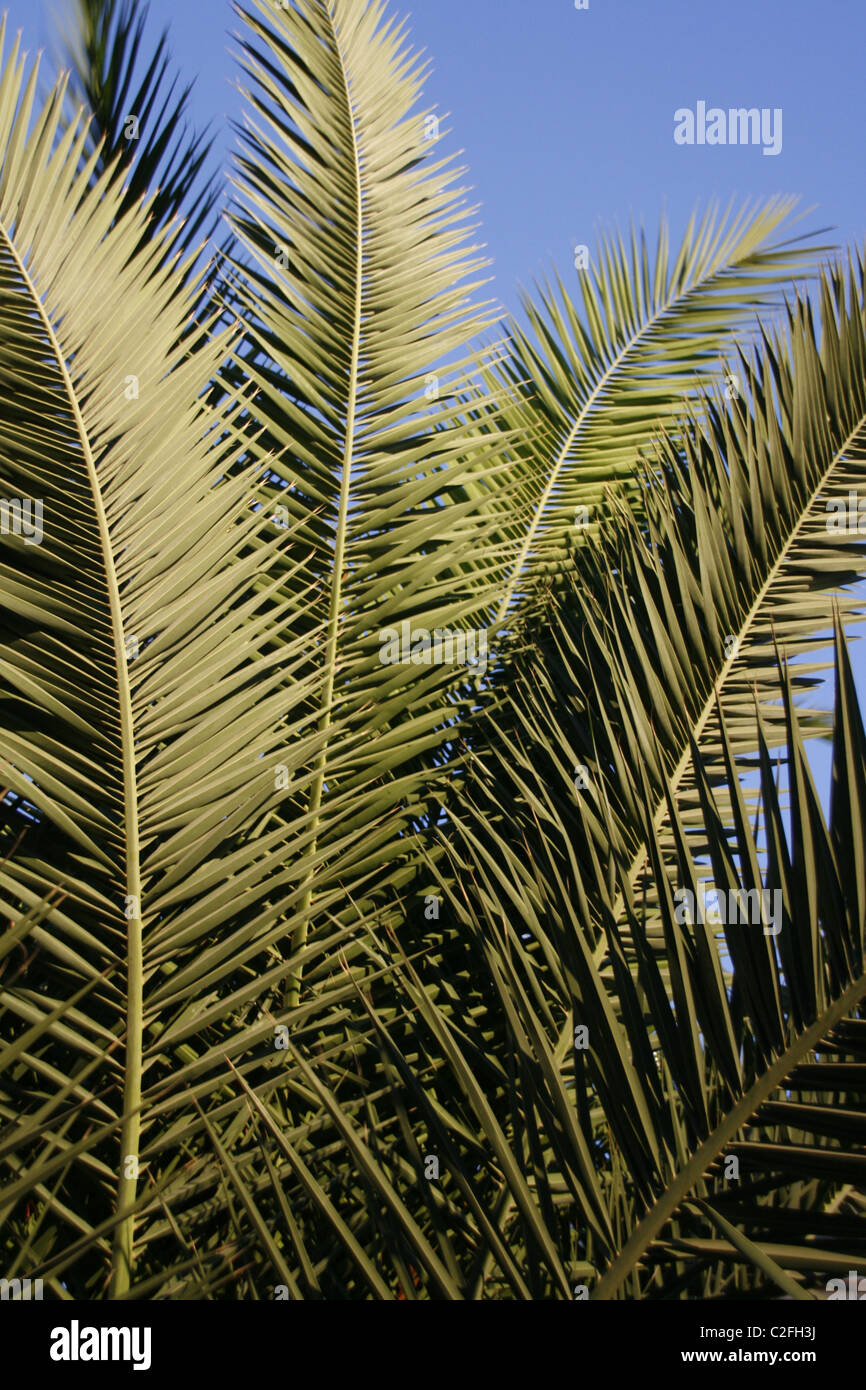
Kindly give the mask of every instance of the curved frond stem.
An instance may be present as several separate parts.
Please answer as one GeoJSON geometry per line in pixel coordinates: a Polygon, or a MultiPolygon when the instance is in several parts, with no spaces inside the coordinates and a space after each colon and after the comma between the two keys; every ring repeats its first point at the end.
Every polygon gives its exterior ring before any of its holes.
{"type": "Polygon", "coordinates": [[[709,1168],[764,1102],[779,1088],[798,1061],[813,1051],[831,1029],[855,1010],[866,996],[866,975],[860,975],[830,1007],[777,1058],[696,1150],[687,1164],[670,1183],[663,1194],[637,1226],[617,1258],[605,1272],[592,1297],[604,1301],[615,1296],[652,1242],[681,1205],[692,1195],[709,1168]]]}

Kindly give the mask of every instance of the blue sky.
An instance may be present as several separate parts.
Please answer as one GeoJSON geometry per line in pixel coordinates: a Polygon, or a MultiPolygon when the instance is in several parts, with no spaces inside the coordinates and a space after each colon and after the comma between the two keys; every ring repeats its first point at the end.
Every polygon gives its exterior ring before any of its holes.
{"type": "MultiPolygon", "coordinates": [[[[425,97],[449,118],[450,146],[464,150],[495,276],[492,292],[507,309],[518,309],[518,289],[556,264],[567,281],[575,243],[594,243],[596,230],[637,218],[653,239],[663,210],[668,211],[675,245],[694,206],[715,199],[723,205],[783,193],[801,196],[805,228],[831,227],[833,241],[861,241],[866,233],[866,186],[860,111],[866,10],[863,0],[759,0],[728,0],[717,5],[686,0],[593,0],[579,11],[572,0],[399,0],[391,9],[409,17],[413,42],[434,61],[425,97]],[[674,112],[702,101],[708,106],[782,109],[781,152],[765,156],[760,145],[676,145],[674,112]]],[[[154,34],[168,24],[172,49],[183,77],[196,77],[192,115],[217,133],[214,162],[217,166],[234,144],[228,121],[239,116],[241,99],[234,89],[233,33],[240,25],[229,0],[151,0],[150,21],[154,34]]],[[[72,9],[68,0],[2,0],[29,48],[43,47],[49,60],[58,52],[56,19],[72,9]]],[[[866,654],[853,654],[860,688],[866,692],[866,654]]]]}

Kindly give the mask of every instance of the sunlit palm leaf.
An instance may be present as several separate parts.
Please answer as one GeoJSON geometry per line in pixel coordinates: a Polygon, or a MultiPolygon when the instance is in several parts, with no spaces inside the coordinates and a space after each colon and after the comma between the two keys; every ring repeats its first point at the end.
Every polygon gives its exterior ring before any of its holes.
{"type": "Polygon", "coordinates": [[[778,300],[780,284],[810,269],[819,246],[804,247],[804,237],[780,239],[777,233],[790,225],[794,201],[782,198],[720,218],[715,208],[691,219],[679,250],[672,260],[667,224],[662,222],[654,257],[634,226],[626,244],[620,235],[602,237],[586,268],[578,271],[579,295],[559,278],[523,298],[529,330],[513,320],[508,323],[509,357],[483,378],[489,389],[502,382],[513,400],[500,399],[500,426],[520,432],[507,475],[520,505],[516,508],[510,495],[489,505],[501,515],[501,536],[514,546],[503,574],[500,618],[542,579],[568,569],[575,545],[594,531],[603,510],[605,488],[616,481],[627,486],[642,455],[659,431],[680,420],[685,398],[699,403],[721,377],[719,360],[737,329],[749,337],[755,311],[778,300]]]}
{"type": "Polygon", "coordinates": [[[22,924],[42,900],[60,899],[28,933],[37,962],[2,994],[6,1016],[32,1032],[9,1060],[15,1092],[25,1074],[40,1077],[34,1099],[2,1137],[15,1176],[7,1201],[34,1190],[48,1200],[47,1181],[68,1167],[50,1204],[101,1251],[118,1208],[113,1288],[123,1293],[132,1259],[133,1221],[124,1215],[136,1196],[141,1139],[150,1135],[141,1084],[176,1070],[178,1057],[153,1048],[162,1031],[203,1001],[186,981],[203,976],[214,988],[237,970],[238,941],[265,935],[275,910],[263,903],[277,867],[243,831],[282,796],[273,779],[276,761],[299,765],[316,739],[301,716],[288,754],[285,722],[304,690],[290,691],[292,645],[277,662],[266,646],[291,618],[291,606],[265,612],[253,586],[254,560],[238,561],[263,519],[250,505],[258,484],[255,468],[234,471],[235,449],[225,442],[232,402],[217,416],[200,399],[226,348],[219,340],[190,360],[178,343],[197,285],[181,290],[182,270],[157,275],[165,247],[141,236],[149,208],[123,213],[120,186],[83,156],[88,131],[81,122],[60,136],[64,88],[59,86],[28,129],[37,71],[27,75],[14,47],[0,86],[0,330],[3,344],[0,430],[4,495],[38,510],[42,522],[4,534],[0,586],[4,712],[3,783],[17,800],[3,830],[10,852],[0,867],[3,914],[22,924]],[[82,1180],[94,1188],[83,1210],[64,1194],[82,1180]],[[220,925],[234,917],[236,938],[220,941],[220,925]]]}

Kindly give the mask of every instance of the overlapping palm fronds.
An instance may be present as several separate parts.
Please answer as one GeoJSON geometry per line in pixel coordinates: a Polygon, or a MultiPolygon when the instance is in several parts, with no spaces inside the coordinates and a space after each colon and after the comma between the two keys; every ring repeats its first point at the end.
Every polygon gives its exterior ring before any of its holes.
{"type": "Polygon", "coordinates": [[[690,226],[672,266],[665,229],[652,259],[640,239],[604,241],[575,301],[560,283],[497,345],[478,346],[499,310],[483,300],[486,269],[461,181],[421,91],[426,73],[380,0],[251,0],[241,13],[244,120],[235,171],[228,281],[216,295],[195,261],[209,199],[182,229],[206,145],[173,129],[189,94],[166,91],[166,39],[144,64],[141,7],[83,0],[82,86],[97,120],[69,119],[65,84],[35,106],[38,79],[14,47],[0,79],[0,902],[0,1240],[5,1274],[41,1277],[53,1298],[489,1299],[824,1297],[828,1278],[866,1265],[862,1188],[866,743],[846,646],[865,557],[859,529],[830,523],[866,490],[866,322],[863,257],[824,267],[811,298],[792,288],[782,326],[748,327],[790,280],[813,272],[816,248],[788,237],[788,200],[690,226]],[[823,806],[803,744],[816,729],[831,737],[831,794],[823,806]],[[121,143],[129,103],[151,113],[135,161],[121,143]],[[832,643],[833,713],[808,708],[832,643]]]}

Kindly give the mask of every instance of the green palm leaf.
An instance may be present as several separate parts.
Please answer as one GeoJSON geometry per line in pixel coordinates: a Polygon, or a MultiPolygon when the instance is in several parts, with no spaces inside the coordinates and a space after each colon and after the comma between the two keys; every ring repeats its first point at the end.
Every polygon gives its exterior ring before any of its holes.
{"type": "MultiPolygon", "coordinates": [[[[435,1241],[452,1266],[460,1299],[602,1297],[737,1297],[770,1284],[798,1297],[819,1297],[828,1278],[863,1266],[866,1215],[850,1197],[863,1175],[854,1137],[861,1122],[845,1095],[863,1084],[858,1056],[866,989],[863,899],[834,814],[827,827],[808,776],[789,681],[782,680],[792,755],[799,769],[796,812],[815,832],[787,839],[766,742],[761,742],[763,815],[773,844],[787,843],[784,859],[774,855],[763,880],[784,899],[780,936],[771,939],[757,925],[680,921],[658,853],[653,858],[665,931],[661,950],[652,942],[636,903],[626,893],[638,969],[634,977],[622,953],[610,913],[606,930],[615,970],[610,981],[592,958],[586,905],[556,870],[501,834],[495,864],[476,853],[459,825],[447,835],[462,860],[463,888],[441,875],[440,890],[448,908],[437,929],[470,945],[468,967],[485,1004],[470,1014],[448,1002],[449,982],[465,997],[466,981],[436,962],[413,965],[397,952],[383,1001],[405,1001],[389,1024],[368,1004],[384,1049],[371,1094],[327,1084],[328,1065],[288,1057],[289,1076],[306,1079],[328,1110],[311,1123],[287,1129],[246,1089],[255,1110],[281,1143],[280,1184],[293,1211],[307,1209],[300,1187],[316,1191],[319,1210],[350,1263],[329,1263],[324,1296],[338,1296],[339,1285],[365,1296],[350,1269],[372,1258],[402,1298],[409,1275],[417,1297],[455,1297],[455,1289],[439,1283],[428,1242],[435,1241]],[[820,931],[811,974],[787,966],[813,938],[809,906],[793,885],[814,873],[822,880],[820,931]],[[505,906],[504,882],[539,910],[519,916],[505,906]],[[363,1180],[336,1136],[349,1148],[378,1154],[363,1180]],[[424,1154],[437,1156],[436,1182],[424,1182],[424,1154]],[[383,1213],[399,1202],[401,1234],[383,1213]]],[[[837,704],[834,728],[834,774],[846,805],[866,775],[866,743],[840,629],[837,635],[837,704]]],[[[704,813],[714,862],[727,865],[734,892],[746,892],[758,842],[747,820],[741,820],[734,848],[714,815],[715,793],[704,781],[704,813]]],[[[613,852],[599,868],[599,888],[611,872],[608,904],[627,881],[627,861],[613,852]]],[[[681,834],[679,882],[696,884],[697,868],[681,834]]],[[[652,813],[652,798],[644,781],[644,814],[652,813]]]]}
{"type": "MultiPolygon", "coordinates": [[[[295,545],[314,584],[328,636],[312,667],[318,690],[310,709],[324,742],[306,804],[311,823],[310,861],[335,832],[331,804],[339,793],[382,770],[376,795],[368,801],[369,818],[404,809],[414,796],[428,795],[433,751],[450,737],[463,705],[451,693],[473,674],[419,659],[415,665],[382,662],[384,634],[462,633],[492,609],[495,556],[485,544],[492,526],[477,501],[456,496],[475,468],[494,464],[497,438],[467,431],[458,399],[429,384],[476,363],[469,342],[490,319],[471,299],[485,263],[468,240],[466,209],[453,166],[425,136],[425,112],[417,106],[423,71],[380,4],[348,0],[332,6],[304,0],[277,13],[264,3],[245,13],[248,29],[242,58],[249,85],[233,227],[254,268],[237,267],[237,292],[247,329],[246,347],[235,366],[259,388],[249,424],[260,435],[250,450],[269,463],[276,499],[297,528],[295,545]],[[341,724],[370,744],[370,757],[341,767],[335,737],[341,724]]],[[[315,885],[311,877],[301,911],[315,913],[315,885]]],[[[308,928],[303,923],[294,940],[302,948],[308,928]]],[[[289,996],[298,1003],[299,977],[289,996]]]]}
{"type": "Polygon", "coordinates": [[[132,0],[81,0],[83,92],[96,120],[68,119],[65,84],[37,106],[38,77],[14,48],[0,75],[0,988],[0,1225],[8,1272],[43,1278],[56,1298],[488,1299],[825,1297],[834,1278],[866,1265],[863,1156],[866,741],[846,645],[865,548],[829,519],[861,492],[866,415],[864,260],[826,266],[810,300],[793,289],[780,327],[747,325],[815,255],[800,240],[779,240],[789,200],[692,225],[672,266],[664,227],[654,257],[636,236],[603,240],[575,304],[560,282],[498,346],[481,343],[495,310],[478,299],[486,270],[464,190],[422,93],[426,72],[380,0],[252,0],[242,14],[243,123],[231,214],[232,258],[217,302],[177,221],[203,170],[204,144],[170,126],[187,108],[166,86],[166,37],[143,63],[143,10],[132,0]],[[816,730],[830,740],[830,807],[817,794],[804,743],[816,730]],[[149,116],[138,163],[121,141],[129,102],[149,116]],[[834,711],[808,708],[826,669],[831,635],[834,711]],[[709,883],[728,905],[722,919],[697,908],[709,883]]]}
{"type": "Polygon", "coordinates": [[[778,239],[778,232],[790,223],[794,202],[783,198],[721,217],[711,206],[700,220],[693,214],[676,257],[672,259],[667,224],[662,222],[654,257],[633,226],[627,244],[620,235],[602,237],[588,267],[579,274],[580,295],[576,297],[559,277],[522,299],[529,332],[512,319],[507,326],[510,353],[500,365],[491,368],[485,382],[501,396],[500,426],[518,433],[508,480],[520,504],[516,509],[510,495],[490,505],[500,514],[502,540],[511,542],[498,611],[501,620],[536,581],[569,569],[575,546],[594,532],[604,511],[605,489],[618,481],[626,487],[654,436],[680,421],[685,398],[697,405],[720,379],[719,359],[736,331],[745,329],[755,312],[776,302],[780,283],[809,270],[819,246],[803,247],[804,238],[778,239]]]}
{"type": "MultiPolygon", "coordinates": [[[[73,1218],[80,1234],[103,1253],[112,1203],[116,1202],[113,1290],[122,1295],[130,1277],[141,1137],[149,1131],[141,1084],[147,1073],[176,1066],[177,1056],[152,1057],[153,1040],[192,1003],[183,964],[231,977],[231,951],[219,941],[219,924],[234,914],[250,937],[264,928],[250,925],[276,867],[243,832],[279,795],[273,780],[293,702],[266,644],[290,619],[289,606],[262,615],[251,560],[237,560],[262,522],[249,503],[259,484],[253,467],[229,478],[237,452],[225,439],[233,404],[216,415],[200,399],[226,348],[219,339],[191,360],[178,344],[197,284],[181,291],[181,270],[160,274],[161,242],[141,240],[149,206],[124,213],[120,186],[83,156],[88,129],[79,122],[60,135],[64,86],[54,91],[28,131],[37,70],[26,74],[15,45],[0,84],[0,327],[3,342],[2,467],[4,492],[41,517],[40,527],[4,535],[0,587],[4,708],[3,779],[17,801],[3,828],[8,852],[0,869],[3,909],[12,923],[25,923],[39,904],[62,896],[28,932],[39,965],[2,994],[6,1017],[30,1029],[9,1057],[14,1077],[40,1077],[39,1125],[27,1110],[13,1121],[15,1194],[36,1190],[46,1199],[49,1170],[64,1175],[49,1203],[66,1225],[63,1192],[81,1179],[97,1184],[86,1218],[73,1218]],[[174,943],[169,967],[164,940],[174,943]]],[[[303,727],[292,752],[302,759],[303,727]]]]}

